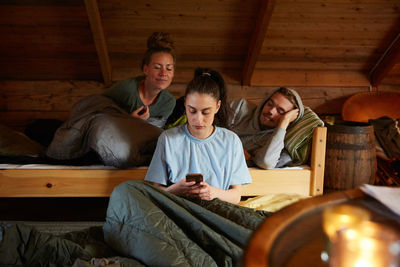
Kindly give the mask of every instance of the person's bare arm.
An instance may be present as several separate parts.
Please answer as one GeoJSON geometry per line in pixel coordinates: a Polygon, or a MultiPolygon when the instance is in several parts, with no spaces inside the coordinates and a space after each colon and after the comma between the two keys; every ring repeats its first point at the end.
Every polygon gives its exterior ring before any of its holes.
{"type": "Polygon", "coordinates": [[[227,190],[225,190],[210,186],[209,184],[205,182],[201,182],[200,184],[195,184],[197,185],[192,186],[192,188],[189,192],[189,196],[199,198],[203,200],[211,200],[215,198],[228,202],[235,204],[236,204],[241,200],[242,185],[233,185],[227,190]]]}
{"type": "Polygon", "coordinates": [[[183,179],[178,182],[169,186],[166,186],[158,183],[154,183],[152,182],[151,184],[161,189],[173,194],[180,196],[188,196],[190,195],[190,191],[195,184],[195,182],[186,182],[186,179],[183,179]]]}
{"type": "Polygon", "coordinates": [[[179,196],[183,196],[202,199],[203,200],[211,200],[215,198],[228,202],[235,204],[237,204],[241,199],[242,185],[233,185],[227,190],[225,190],[210,186],[207,182],[202,182],[197,184],[194,182],[186,182],[186,179],[183,179],[177,183],[173,184],[168,187],[164,185],[156,183],[150,183],[159,188],[168,192],[179,196]]]}

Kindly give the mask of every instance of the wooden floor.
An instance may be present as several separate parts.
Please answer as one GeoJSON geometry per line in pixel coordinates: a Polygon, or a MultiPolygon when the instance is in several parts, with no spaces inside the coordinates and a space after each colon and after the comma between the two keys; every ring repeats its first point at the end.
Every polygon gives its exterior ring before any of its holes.
{"type": "Polygon", "coordinates": [[[106,213],[109,198],[0,198],[0,220],[7,221],[100,221],[105,221],[106,213]]]}

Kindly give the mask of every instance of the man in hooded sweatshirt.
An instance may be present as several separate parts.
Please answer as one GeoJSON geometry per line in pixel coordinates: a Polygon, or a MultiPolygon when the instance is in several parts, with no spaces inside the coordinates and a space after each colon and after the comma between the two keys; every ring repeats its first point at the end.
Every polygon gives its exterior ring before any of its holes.
{"type": "Polygon", "coordinates": [[[233,112],[229,122],[230,127],[241,139],[244,149],[250,156],[252,161],[258,166],[265,169],[271,169],[286,166],[291,163],[292,159],[284,147],[284,140],[288,127],[290,127],[304,115],[304,107],[300,97],[296,91],[283,87],[274,90],[266,99],[264,99],[259,106],[244,99],[236,100],[230,103],[233,112]]]}

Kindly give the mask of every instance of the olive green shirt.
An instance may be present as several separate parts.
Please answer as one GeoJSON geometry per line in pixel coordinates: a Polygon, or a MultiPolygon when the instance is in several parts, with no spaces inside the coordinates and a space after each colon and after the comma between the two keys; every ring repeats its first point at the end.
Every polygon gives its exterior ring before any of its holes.
{"type": "MultiPolygon", "coordinates": [[[[138,77],[127,79],[122,81],[118,83],[106,90],[103,94],[104,95],[110,98],[115,102],[129,114],[136,110],[140,107],[144,105],[141,99],[139,94],[138,87],[141,81],[146,78],[143,76],[138,76],[138,77]]],[[[156,102],[149,106],[150,117],[150,121],[157,120],[161,120],[165,123],[166,120],[172,112],[175,106],[176,100],[168,90],[162,90],[159,94],[156,102]]],[[[162,127],[163,125],[160,126],[157,122],[157,126],[162,127]]]]}

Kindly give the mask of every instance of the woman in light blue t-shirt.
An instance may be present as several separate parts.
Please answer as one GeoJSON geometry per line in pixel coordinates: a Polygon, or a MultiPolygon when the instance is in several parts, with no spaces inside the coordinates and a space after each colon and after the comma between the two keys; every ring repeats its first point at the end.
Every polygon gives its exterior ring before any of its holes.
{"type": "Polygon", "coordinates": [[[117,186],[110,197],[106,221],[103,227],[104,240],[112,249],[122,255],[134,258],[147,266],[236,266],[242,263],[243,250],[254,230],[270,214],[235,205],[240,199],[242,185],[252,182],[246,165],[242,145],[238,136],[226,128],[215,126],[227,121],[225,84],[219,73],[206,69],[197,69],[193,80],[188,84],[185,95],[185,107],[188,120],[186,124],[164,131],[159,137],[156,150],[147,172],[145,180],[151,184],[140,181],[127,181],[117,186]],[[189,182],[186,178],[188,174],[201,174],[204,181],[197,183],[193,181],[189,182]]]}
{"type": "Polygon", "coordinates": [[[200,68],[196,70],[194,79],[188,84],[185,94],[185,108],[188,120],[187,124],[170,129],[162,133],[158,140],[157,147],[148,170],[145,180],[156,186],[176,195],[206,200],[218,199],[233,203],[239,203],[241,195],[241,185],[252,182],[245,160],[241,142],[237,135],[231,131],[214,125],[214,118],[220,122],[224,122],[227,116],[226,95],[225,84],[221,75],[216,71],[200,68]],[[199,174],[203,175],[203,181],[199,183],[185,180],[188,174],[199,174]]]}

